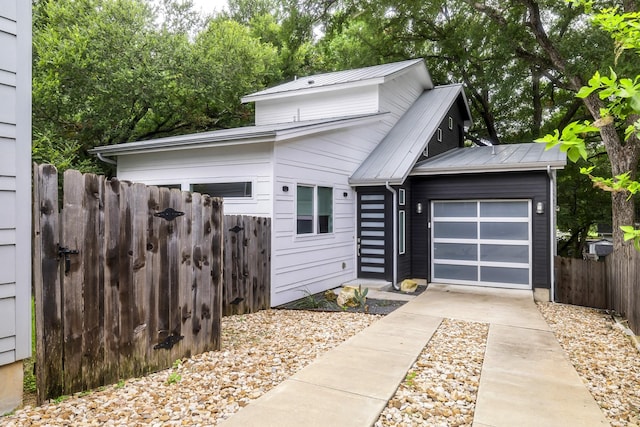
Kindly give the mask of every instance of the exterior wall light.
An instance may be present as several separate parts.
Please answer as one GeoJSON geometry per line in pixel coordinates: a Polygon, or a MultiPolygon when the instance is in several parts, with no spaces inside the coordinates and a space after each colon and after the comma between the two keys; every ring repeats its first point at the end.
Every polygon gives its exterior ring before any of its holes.
{"type": "Polygon", "coordinates": [[[282,191],[284,192],[288,192],[289,188],[289,187],[285,185],[285,186],[282,187],[282,191]]]}
{"type": "Polygon", "coordinates": [[[416,212],[417,214],[421,214],[423,211],[423,206],[421,202],[418,202],[416,206],[416,212]]]}
{"type": "Polygon", "coordinates": [[[537,202],[536,207],[536,214],[544,214],[544,203],[542,202],[537,202]]]}

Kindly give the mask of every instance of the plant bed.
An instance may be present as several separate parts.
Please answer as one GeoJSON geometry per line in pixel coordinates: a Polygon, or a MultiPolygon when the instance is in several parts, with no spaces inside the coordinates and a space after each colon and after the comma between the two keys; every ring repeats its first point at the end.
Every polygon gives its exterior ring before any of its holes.
{"type": "MultiPolygon", "coordinates": [[[[364,307],[341,307],[334,301],[327,299],[324,292],[313,294],[307,292],[304,297],[286,304],[274,308],[278,309],[301,310],[335,312],[364,312],[368,314],[379,315],[385,315],[390,313],[408,301],[378,298],[367,298],[364,307]]],[[[386,292],[392,293],[410,295],[418,295],[426,290],[427,286],[418,286],[417,290],[411,293],[392,290],[386,292]]]]}

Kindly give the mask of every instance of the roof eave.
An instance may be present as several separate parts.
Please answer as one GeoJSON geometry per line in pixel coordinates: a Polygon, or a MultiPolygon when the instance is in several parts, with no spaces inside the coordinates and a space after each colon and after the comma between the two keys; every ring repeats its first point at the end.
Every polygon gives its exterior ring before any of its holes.
{"type": "Polygon", "coordinates": [[[412,171],[409,175],[412,176],[422,176],[445,175],[461,174],[484,173],[512,172],[531,171],[544,171],[548,169],[556,170],[563,169],[567,162],[558,161],[556,162],[532,163],[526,163],[501,167],[494,165],[484,167],[478,166],[470,168],[463,166],[451,167],[435,168],[423,171],[417,170],[412,171]]]}

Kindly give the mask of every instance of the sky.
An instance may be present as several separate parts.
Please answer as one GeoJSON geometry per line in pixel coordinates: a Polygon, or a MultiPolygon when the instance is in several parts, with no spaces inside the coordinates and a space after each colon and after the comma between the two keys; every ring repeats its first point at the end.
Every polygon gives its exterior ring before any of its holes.
{"type": "Polygon", "coordinates": [[[224,8],[226,8],[227,0],[193,0],[194,5],[196,10],[201,9],[207,14],[212,13],[215,11],[220,11],[224,8]]]}

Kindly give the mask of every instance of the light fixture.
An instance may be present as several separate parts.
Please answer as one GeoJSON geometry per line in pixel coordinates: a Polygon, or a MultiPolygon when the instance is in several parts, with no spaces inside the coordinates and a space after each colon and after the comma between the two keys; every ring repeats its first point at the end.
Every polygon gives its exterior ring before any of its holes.
{"type": "Polygon", "coordinates": [[[289,191],[289,187],[285,185],[285,186],[282,187],[282,191],[284,192],[288,192],[289,191]]]}
{"type": "Polygon", "coordinates": [[[348,197],[348,193],[347,192],[343,192],[343,196],[344,198],[348,197]]]}
{"type": "Polygon", "coordinates": [[[421,214],[423,210],[423,206],[421,202],[418,202],[416,206],[416,212],[417,214],[421,214]]]}
{"type": "Polygon", "coordinates": [[[544,203],[542,202],[537,202],[536,207],[536,213],[539,214],[544,214],[544,203]]]}

